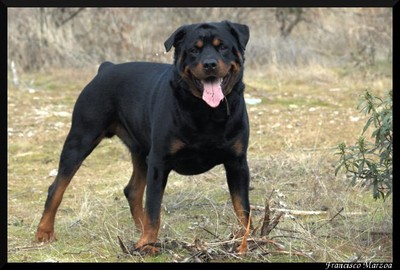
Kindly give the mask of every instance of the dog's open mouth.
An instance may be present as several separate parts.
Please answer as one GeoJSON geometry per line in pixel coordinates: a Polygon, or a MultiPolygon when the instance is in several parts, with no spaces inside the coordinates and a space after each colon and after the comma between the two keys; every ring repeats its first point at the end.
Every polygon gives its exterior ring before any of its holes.
{"type": "Polygon", "coordinates": [[[212,76],[207,78],[203,80],[199,80],[194,77],[193,76],[193,81],[194,81],[197,88],[202,91],[202,98],[209,106],[213,108],[217,107],[224,98],[223,90],[226,86],[231,76],[230,72],[228,72],[226,76],[222,78],[223,77],[216,77],[212,76]]]}

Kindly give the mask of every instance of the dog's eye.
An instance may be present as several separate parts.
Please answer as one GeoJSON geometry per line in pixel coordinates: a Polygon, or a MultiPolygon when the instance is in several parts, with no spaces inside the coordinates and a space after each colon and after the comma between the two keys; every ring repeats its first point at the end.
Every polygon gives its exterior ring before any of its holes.
{"type": "Polygon", "coordinates": [[[195,47],[191,48],[189,51],[192,55],[196,55],[199,54],[199,49],[195,47]]]}
{"type": "Polygon", "coordinates": [[[226,52],[224,51],[228,50],[228,47],[223,44],[222,43],[219,47],[219,50],[222,52],[226,52]]]}

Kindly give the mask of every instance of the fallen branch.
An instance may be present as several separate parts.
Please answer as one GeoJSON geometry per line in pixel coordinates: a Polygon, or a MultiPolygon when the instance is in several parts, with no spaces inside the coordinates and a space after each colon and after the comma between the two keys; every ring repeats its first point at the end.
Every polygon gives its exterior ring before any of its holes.
{"type": "Polygon", "coordinates": [[[278,251],[270,251],[267,253],[274,254],[280,254],[291,255],[302,256],[312,260],[315,261],[315,259],[310,255],[304,252],[294,251],[276,250],[278,251]]]}
{"type": "MultiPolygon", "coordinates": [[[[270,211],[283,212],[283,213],[297,216],[301,216],[314,215],[328,216],[330,212],[326,211],[317,211],[297,210],[290,209],[276,208],[270,208],[270,211]]],[[[365,215],[365,213],[361,212],[350,212],[346,213],[342,213],[341,215],[346,216],[352,216],[365,215]]],[[[265,211],[265,207],[259,206],[250,206],[251,210],[260,211],[265,211]]]]}
{"type": "Polygon", "coordinates": [[[10,249],[9,251],[12,252],[22,251],[29,250],[38,250],[46,248],[46,245],[43,243],[39,243],[38,245],[28,246],[23,246],[11,248],[10,249]]]}

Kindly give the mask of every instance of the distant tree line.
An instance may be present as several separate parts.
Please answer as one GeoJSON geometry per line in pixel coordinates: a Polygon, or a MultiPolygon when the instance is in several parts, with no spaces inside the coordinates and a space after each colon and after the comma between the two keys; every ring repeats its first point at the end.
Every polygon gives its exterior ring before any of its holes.
{"type": "Polygon", "coordinates": [[[392,9],[388,8],[10,8],[8,15],[8,53],[9,67],[13,61],[18,69],[27,71],[69,67],[83,67],[96,65],[105,60],[117,62],[139,60],[165,62],[171,62],[172,53],[164,54],[163,43],[176,28],[183,24],[207,21],[229,20],[250,25],[251,35],[246,54],[247,65],[252,68],[264,68],[272,65],[295,66],[315,64],[335,66],[345,64],[351,64],[356,66],[373,65],[378,61],[392,61],[392,9]]]}

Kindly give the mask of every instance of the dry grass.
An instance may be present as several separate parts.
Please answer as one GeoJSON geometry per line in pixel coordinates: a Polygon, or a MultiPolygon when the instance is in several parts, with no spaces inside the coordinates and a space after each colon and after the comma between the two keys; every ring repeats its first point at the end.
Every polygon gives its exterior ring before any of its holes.
{"type": "Polygon", "coordinates": [[[57,167],[61,147],[70,126],[70,118],[74,102],[83,86],[90,80],[95,71],[60,70],[49,73],[23,74],[20,87],[11,86],[8,90],[8,261],[13,262],[50,261],[73,262],[128,262],[215,261],[310,262],[349,261],[357,257],[359,261],[392,261],[392,201],[374,201],[369,190],[359,186],[351,187],[345,175],[334,176],[334,168],[336,163],[335,148],[340,142],[353,143],[361,131],[364,119],[355,108],[359,96],[367,86],[379,95],[391,87],[391,74],[381,70],[353,73],[314,66],[303,70],[284,70],[270,69],[264,72],[248,72],[245,79],[249,96],[262,98],[262,104],[248,106],[251,124],[251,138],[249,150],[249,162],[252,178],[251,202],[255,209],[252,213],[254,225],[260,225],[264,217],[263,207],[267,198],[271,207],[309,211],[324,210],[326,215],[284,215],[265,243],[257,242],[246,255],[237,256],[221,243],[230,239],[230,234],[238,228],[231,204],[223,170],[221,165],[203,175],[187,177],[172,173],[164,196],[161,228],[159,236],[162,253],[155,257],[143,257],[124,254],[119,247],[117,235],[128,243],[140,238],[134,227],[128,206],[122,191],[130,176],[132,168],[127,151],[117,139],[104,140],[82,166],[67,189],[56,220],[57,242],[44,245],[32,242],[47,194],[47,189],[54,178],[48,174],[57,167]],[[188,250],[183,243],[193,248],[188,250]]]}

